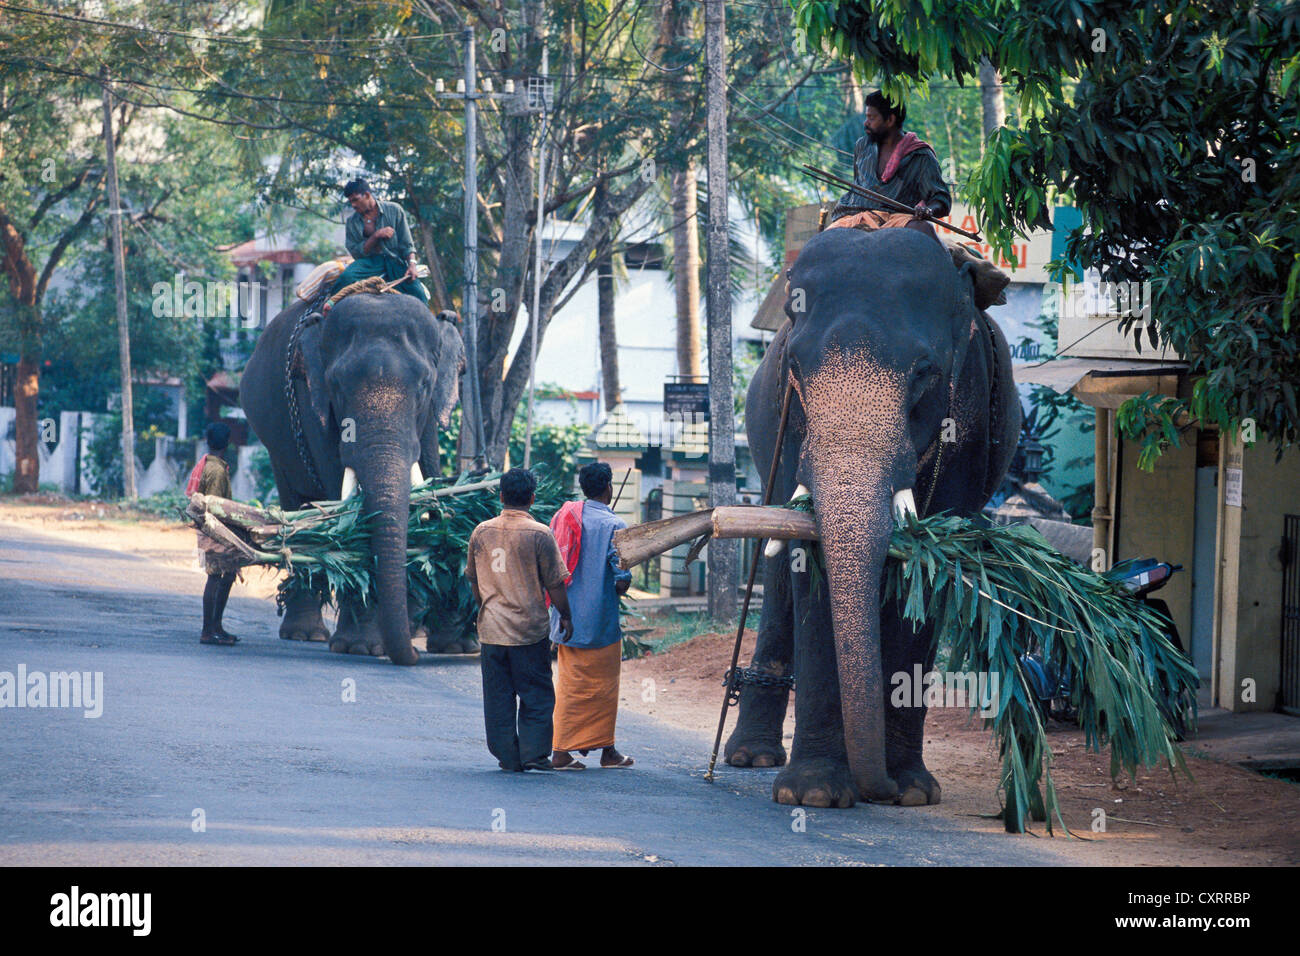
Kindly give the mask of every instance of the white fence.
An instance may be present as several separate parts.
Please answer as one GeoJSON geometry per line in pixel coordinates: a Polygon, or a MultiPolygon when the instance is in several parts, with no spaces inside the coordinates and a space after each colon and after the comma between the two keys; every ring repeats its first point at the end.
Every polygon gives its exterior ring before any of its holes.
{"type": "MultiPolygon", "coordinates": [[[[54,487],[65,495],[92,495],[97,493],[89,468],[89,448],[97,422],[104,416],[88,412],[62,412],[57,423],[50,419],[39,420],[38,427],[42,438],[51,437],[57,439],[51,450],[44,440],[38,441],[40,484],[54,487]]],[[[169,436],[155,438],[155,455],[149,467],[145,468],[137,456],[135,463],[137,493],[141,498],[164,492],[182,493],[193,462],[178,462],[174,457],[175,439],[169,436]]],[[[0,406],[0,476],[11,476],[16,466],[16,444],[14,436],[15,408],[0,406]]],[[[258,446],[243,446],[238,449],[238,459],[232,477],[232,493],[236,499],[249,500],[258,497],[252,475],[251,458],[258,446]]],[[[201,438],[197,444],[195,461],[208,450],[201,438]]]]}

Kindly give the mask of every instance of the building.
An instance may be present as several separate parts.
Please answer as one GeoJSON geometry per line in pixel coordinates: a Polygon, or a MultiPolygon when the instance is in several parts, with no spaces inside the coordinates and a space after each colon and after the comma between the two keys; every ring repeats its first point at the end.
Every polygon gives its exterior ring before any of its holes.
{"type": "Polygon", "coordinates": [[[1062,308],[1057,360],[1037,366],[1024,364],[1016,369],[1017,381],[1050,386],[1060,393],[1071,392],[1095,410],[1095,505],[1092,513],[1094,566],[1106,567],[1132,557],[1152,557],[1183,566],[1161,593],[1202,679],[1201,704],[1235,711],[1280,710],[1300,716],[1300,451],[1292,448],[1280,457],[1264,436],[1222,434],[1217,428],[1190,421],[1180,423],[1178,446],[1167,449],[1149,473],[1138,468],[1138,445],[1114,436],[1114,412],[1126,399],[1143,394],[1188,398],[1191,391],[1187,364],[1166,353],[1137,352],[1131,338],[1118,332],[1118,318],[1131,313],[1153,322],[1145,290],[1106,287],[1088,278],[1062,308]]]}

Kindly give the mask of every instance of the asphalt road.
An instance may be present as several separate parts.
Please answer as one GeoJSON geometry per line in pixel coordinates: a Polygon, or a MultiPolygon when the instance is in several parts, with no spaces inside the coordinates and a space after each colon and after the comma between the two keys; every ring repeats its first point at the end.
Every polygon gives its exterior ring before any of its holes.
{"type": "Polygon", "coordinates": [[[147,558],[76,544],[24,528],[0,524],[0,672],[103,672],[103,714],[95,719],[73,709],[0,709],[0,864],[302,864],[1059,865],[1064,859],[1031,838],[972,832],[923,809],[859,806],[847,811],[809,809],[800,833],[790,809],[769,800],[773,770],[721,769],[712,785],[703,780],[712,728],[688,734],[636,715],[620,715],[619,745],[638,759],[633,770],[508,774],[499,770],[483,744],[478,658],[425,657],[417,668],[399,669],[382,660],[330,654],[325,647],[280,641],[272,602],[232,598],[225,624],[244,639],[235,649],[198,645],[202,575],[147,558]],[[355,703],[342,700],[346,680],[355,681],[355,703]]]}

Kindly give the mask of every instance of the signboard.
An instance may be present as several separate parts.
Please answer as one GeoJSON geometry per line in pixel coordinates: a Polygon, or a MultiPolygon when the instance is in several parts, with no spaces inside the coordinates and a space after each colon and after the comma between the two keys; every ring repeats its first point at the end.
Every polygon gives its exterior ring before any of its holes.
{"type": "Polygon", "coordinates": [[[670,420],[690,423],[705,422],[709,421],[709,383],[690,382],[664,383],[664,416],[670,420]]]}
{"type": "MultiPolygon", "coordinates": [[[[1052,235],[1050,231],[1038,230],[1031,233],[1028,239],[1018,237],[1012,246],[1012,257],[996,254],[988,243],[977,243],[943,229],[935,229],[938,233],[951,241],[956,241],[975,249],[985,258],[991,260],[1010,275],[1013,283],[1044,283],[1048,281],[1046,266],[1052,257],[1052,235]]],[[[984,235],[984,230],[970,207],[962,202],[954,202],[950,213],[943,220],[966,231],[984,235]]]]}
{"type": "Polygon", "coordinates": [[[1228,506],[1242,507],[1242,469],[1238,467],[1225,467],[1224,503],[1228,506]]]}

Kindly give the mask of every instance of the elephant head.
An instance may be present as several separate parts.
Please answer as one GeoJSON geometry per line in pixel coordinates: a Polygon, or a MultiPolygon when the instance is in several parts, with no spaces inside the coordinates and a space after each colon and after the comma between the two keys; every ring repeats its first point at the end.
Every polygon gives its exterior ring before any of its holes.
{"type": "Polygon", "coordinates": [[[338,303],[323,321],[320,343],[321,372],[329,407],[329,435],[336,440],[342,475],[340,498],[355,492],[358,481],[367,512],[378,513],[372,525],[372,551],[375,556],[379,626],[386,655],[396,664],[415,664],[407,613],[406,558],[410,487],[438,469],[437,429],[447,425],[458,396],[459,376],[464,370],[464,348],[459,332],[445,314],[433,315],[419,300],[403,294],[349,296],[338,303]]]}
{"type": "Polygon", "coordinates": [[[881,582],[896,506],[914,511],[924,489],[917,489],[919,466],[934,454],[950,408],[954,377],[961,372],[976,314],[969,277],[955,269],[949,253],[931,237],[905,228],[867,232],[835,227],[810,239],[791,269],[786,311],[791,321],[784,344],[785,365],[798,407],[783,452],[798,484],[812,492],[826,569],[847,755],[855,785],[864,799],[893,800],[898,790],[886,771],[880,606],[881,582]]]}

